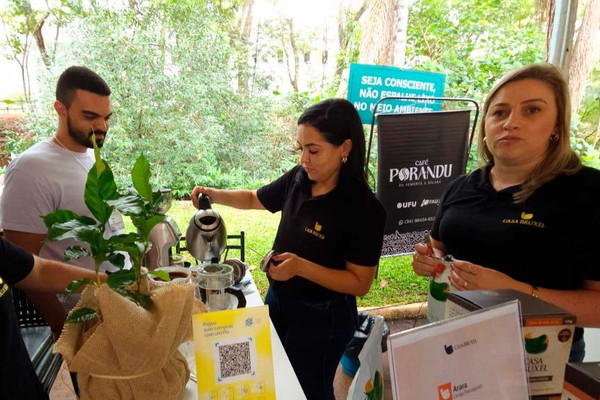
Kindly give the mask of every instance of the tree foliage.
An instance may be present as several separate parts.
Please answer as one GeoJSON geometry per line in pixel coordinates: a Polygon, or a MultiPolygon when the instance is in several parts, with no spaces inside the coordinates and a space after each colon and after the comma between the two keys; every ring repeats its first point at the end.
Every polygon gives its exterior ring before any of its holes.
{"type": "Polygon", "coordinates": [[[447,74],[446,95],[460,97],[470,97],[479,101],[483,99],[495,81],[509,70],[534,62],[543,62],[545,58],[545,39],[543,30],[532,12],[534,5],[534,0],[422,0],[412,3],[409,14],[407,57],[408,62],[417,69],[441,72],[447,74]]]}
{"type": "MultiPolygon", "coordinates": [[[[72,40],[59,49],[60,55],[49,74],[43,77],[44,90],[38,104],[48,110],[53,101],[53,91],[57,76],[66,66],[74,64],[85,65],[99,73],[111,86],[113,107],[115,112],[104,153],[113,166],[117,180],[122,185],[128,167],[140,152],[147,154],[159,185],[172,188],[177,196],[188,194],[194,184],[224,187],[246,185],[271,179],[281,172],[289,156],[287,140],[280,140],[278,126],[271,121],[272,101],[265,97],[234,92],[232,82],[236,74],[230,70],[234,49],[222,29],[229,24],[230,11],[219,8],[214,2],[189,0],[135,2],[126,7],[112,8],[93,3],[92,8],[81,12],[81,17],[68,28],[77,33],[72,40]]],[[[42,117],[32,120],[32,128],[44,134],[53,129],[55,117],[50,111],[42,117]]]]}
{"type": "MultiPolygon", "coordinates": [[[[27,129],[40,137],[47,137],[57,127],[53,107],[56,78],[69,64],[85,65],[97,71],[111,86],[115,113],[104,154],[112,166],[118,183],[124,185],[127,168],[139,152],[146,153],[155,173],[153,184],[172,188],[176,196],[187,195],[194,184],[222,187],[252,187],[275,178],[292,165],[296,158],[291,151],[295,120],[306,107],[322,98],[343,95],[343,74],[351,62],[358,60],[365,23],[369,1],[339,1],[338,22],[339,53],[326,56],[336,60],[336,71],[304,93],[297,84],[305,78],[298,73],[302,55],[315,49],[316,32],[303,32],[286,20],[259,21],[255,34],[247,29],[252,20],[254,0],[130,0],[119,2],[104,0],[57,0],[31,16],[38,24],[45,15],[44,33],[61,32],[65,36],[51,42],[47,69],[39,78],[43,90],[36,99],[36,112],[29,115],[27,129]],[[285,96],[273,87],[273,61],[279,57],[288,64],[289,80],[296,90],[285,96]]],[[[416,0],[410,3],[406,60],[410,68],[447,74],[446,96],[469,97],[481,102],[494,82],[507,71],[529,63],[545,61],[545,27],[534,12],[536,0],[416,0]]],[[[583,157],[594,157],[593,147],[599,145],[596,86],[599,79],[597,73],[583,103],[581,118],[575,118],[575,146],[583,157]]],[[[22,27],[26,12],[16,8],[7,23],[22,27]]],[[[11,150],[20,152],[34,141],[29,136],[26,142],[10,141],[11,150]]],[[[31,5],[29,1],[11,0],[11,4],[31,5]]],[[[19,36],[14,43],[16,50],[24,36],[19,36]]]]}

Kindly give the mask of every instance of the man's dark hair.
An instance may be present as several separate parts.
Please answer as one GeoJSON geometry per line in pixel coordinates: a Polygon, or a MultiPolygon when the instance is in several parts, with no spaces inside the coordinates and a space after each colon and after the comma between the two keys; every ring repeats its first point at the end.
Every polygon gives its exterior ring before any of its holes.
{"type": "Polygon", "coordinates": [[[67,107],[70,107],[72,100],[77,89],[88,91],[103,96],[109,96],[111,91],[107,83],[95,72],[88,68],[80,66],[71,66],[64,71],[60,76],[57,83],[56,92],[56,99],[62,103],[67,107]]]}

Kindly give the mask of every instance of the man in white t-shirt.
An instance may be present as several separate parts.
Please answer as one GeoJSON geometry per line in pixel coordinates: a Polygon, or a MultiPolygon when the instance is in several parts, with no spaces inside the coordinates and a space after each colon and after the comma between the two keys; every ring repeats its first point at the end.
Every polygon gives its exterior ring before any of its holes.
{"type": "MultiPolygon", "coordinates": [[[[55,260],[63,260],[64,249],[77,243],[72,239],[55,242],[45,242],[47,229],[41,217],[60,209],[66,209],[92,217],[84,202],[84,191],[88,172],[94,162],[91,135],[95,135],[97,145],[101,148],[106,137],[112,112],[109,87],[100,76],[88,68],[75,66],[69,68],[62,73],[57,83],[55,109],[58,116],[58,127],[52,138],[37,143],[11,162],[6,171],[4,191],[0,204],[0,226],[10,242],[36,255],[55,260]]],[[[26,294],[49,324],[55,334],[60,332],[67,312],[54,293],[27,291],[26,294]]],[[[113,213],[106,230],[108,236],[124,232],[123,220],[119,213],[113,213]]],[[[95,264],[89,256],[71,263],[93,270],[95,264]]]]}

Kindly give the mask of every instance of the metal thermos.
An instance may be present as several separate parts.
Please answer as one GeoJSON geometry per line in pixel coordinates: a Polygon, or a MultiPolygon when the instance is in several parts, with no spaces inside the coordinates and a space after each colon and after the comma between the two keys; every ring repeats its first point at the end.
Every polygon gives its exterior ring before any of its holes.
{"type": "Polygon", "coordinates": [[[199,202],[199,209],[191,219],[187,228],[186,237],[187,248],[190,254],[202,263],[208,262],[213,263],[219,263],[221,255],[225,249],[227,236],[225,224],[218,212],[212,209],[209,197],[200,193],[198,198],[199,202]]]}
{"type": "Polygon", "coordinates": [[[150,232],[149,239],[152,245],[145,257],[146,260],[145,265],[149,270],[153,270],[159,267],[164,267],[173,265],[173,260],[181,235],[178,225],[172,217],[166,215],[172,204],[171,189],[161,189],[161,202],[157,214],[165,215],[165,219],[154,226],[150,232]]]}

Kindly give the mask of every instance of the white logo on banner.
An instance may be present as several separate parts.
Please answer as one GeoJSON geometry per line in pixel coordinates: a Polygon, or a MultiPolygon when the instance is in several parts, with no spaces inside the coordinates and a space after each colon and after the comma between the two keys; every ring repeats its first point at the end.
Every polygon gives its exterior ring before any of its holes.
{"type": "Polygon", "coordinates": [[[409,208],[413,208],[417,207],[417,202],[415,201],[410,201],[406,202],[401,202],[397,203],[397,208],[400,209],[405,208],[403,209],[409,208]]]}
{"type": "Polygon", "coordinates": [[[430,205],[438,205],[440,200],[438,199],[423,199],[421,203],[421,207],[427,206],[430,205]]]}
{"type": "Polygon", "coordinates": [[[452,174],[453,164],[443,164],[429,165],[429,160],[417,160],[414,166],[399,168],[390,168],[389,173],[389,181],[391,184],[394,180],[398,180],[400,187],[405,185],[412,186],[421,185],[424,183],[430,184],[439,183],[441,178],[449,178],[452,174]]]}

